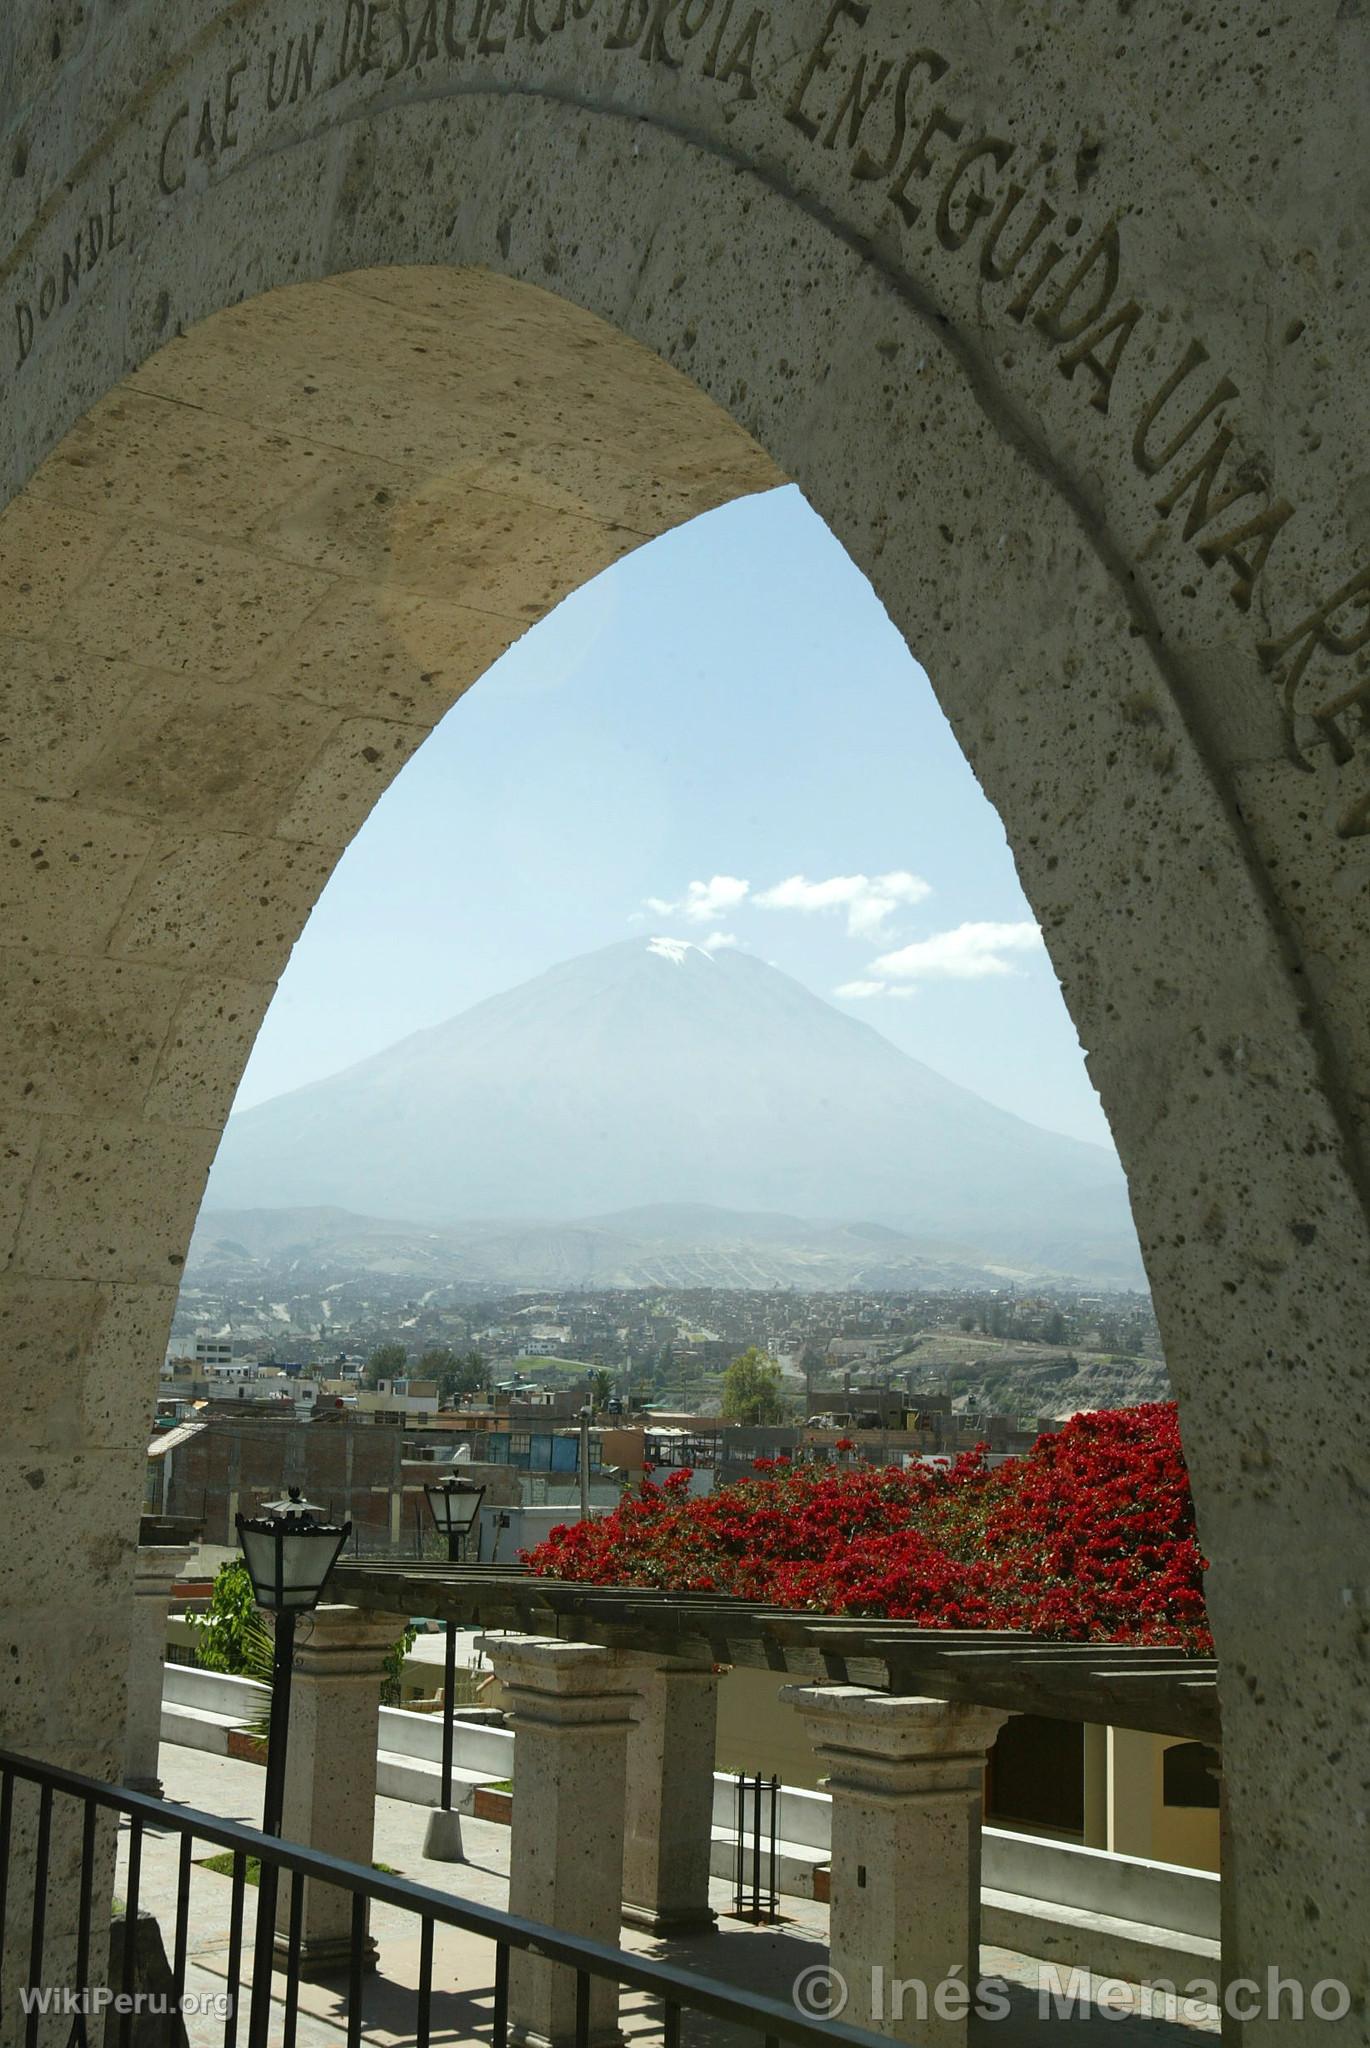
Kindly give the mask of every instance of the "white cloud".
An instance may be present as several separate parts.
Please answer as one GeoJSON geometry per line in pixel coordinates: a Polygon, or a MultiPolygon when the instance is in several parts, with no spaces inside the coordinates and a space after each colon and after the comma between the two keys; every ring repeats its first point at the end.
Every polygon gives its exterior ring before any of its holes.
{"type": "Polygon", "coordinates": [[[713,932],[701,942],[700,949],[707,953],[713,953],[721,950],[737,948],[742,944],[737,934],[721,932],[713,932]]]}
{"type": "Polygon", "coordinates": [[[886,984],[879,980],[856,980],[838,986],[833,993],[840,999],[854,1001],[863,1000],[886,993],[886,984]]]}
{"type": "Polygon", "coordinates": [[[658,916],[683,915],[688,921],[701,924],[715,922],[744,902],[749,895],[750,883],[734,876],[716,875],[706,882],[697,880],[689,883],[684,899],[675,902],[655,897],[646,899],[646,907],[658,916]]]}
{"type": "Polygon", "coordinates": [[[922,878],[906,871],[896,871],[872,878],[864,875],[835,876],[822,881],[809,881],[803,874],[795,875],[756,895],[753,900],[763,908],[809,912],[845,911],[849,936],[872,938],[880,935],[887,921],[896,909],[919,904],[931,894],[931,886],[922,878]]]}
{"type": "Polygon", "coordinates": [[[1037,951],[1042,947],[1040,928],[1032,921],[1016,922],[969,922],[879,957],[872,964],[872,973],[904,980],[931,979],[977,979],[1014,973],[1013,957],[1037,951]]]}

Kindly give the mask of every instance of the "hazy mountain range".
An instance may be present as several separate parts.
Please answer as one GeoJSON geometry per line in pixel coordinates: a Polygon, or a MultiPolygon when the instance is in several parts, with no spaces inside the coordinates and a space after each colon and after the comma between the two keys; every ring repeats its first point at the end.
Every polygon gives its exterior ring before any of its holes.
{"type": "Polygon", "coordinates": [[[218,1230],[215,1211],[344,1209],[372,1240],[387,1224],[456,1226],[451,1250],[519,1268],[527,1285],[542,1285],[656,1259],[748,1242],[852,1260],[863,1268],[912,1259],[1143,1285],[1122,1172],[1109,1151],[1034,1127],[947,1080],[765,962],[736,950],[710,953],[674,940],[633,940],[575,959],[333,1076],[231,1117],[212,1174],[197,1243],[243,1234],[218,1230]]]}

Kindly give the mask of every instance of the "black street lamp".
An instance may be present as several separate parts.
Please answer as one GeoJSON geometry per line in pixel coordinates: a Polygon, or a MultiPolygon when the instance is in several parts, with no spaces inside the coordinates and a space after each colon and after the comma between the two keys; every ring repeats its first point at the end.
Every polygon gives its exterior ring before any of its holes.
{"type": "MultiPolygon", "coordinates": [[[[302,1500],[299,1488],[289,1488],[287,1498],[266,1504],[258,1517],[236,1516],[236,1529],[258,1607],[274,1615],[274,1650],[262,1833],[278,1837],[281,1831],[296,1614],[316,1608],[335,1562],[351,1532],[351,1522],[336,1526],[319,1520],[320,1510],[302,1500]]],[[[278,1866],[264,1857],[259,1871],[257,1928],[249,2048],[265,2048],[270,2002],[271,1961],[275,1929],[278,1866]]]]}
{"type": "Polygon", "coordinates": [[[452,1475],[437,1484],[425,1486],[425,1492],[435,1527],[447,1538],[448,1562],[455,1563],[461,1560],[466,1542],[476,1522],[485,1488],[464,1475],[452,1475]]]}
{"type": "MultiPolygon", "coordinates": [[[[485,1488],[464,1475],[452,1474],[439,1483],[424,1488],[435,1526],[446,1536],[449,1563],[460,1562],[471,1529],[475,1526],[485,1488]]],[[[454,1737],[454,1713],[456,1632],[450,1618],[445,1627],[444,1692],[440,1812],[452,1812],[452,1776],[454,1737]]]]}
{"type": "Polygon", "coordinates": [[[320,1509],[302,1500],[299,1488],[289,1488],[287,1498],[266,1504],[257,1518],[236,1517],[236,1529],[258,1607],[275,1616],[273,1669],[263,1833],[280,1834],[296,1614],[316,1608],[332,1569],[351,1531],[351,1524],[335,1525],[320,1521],[320,1509]]]}

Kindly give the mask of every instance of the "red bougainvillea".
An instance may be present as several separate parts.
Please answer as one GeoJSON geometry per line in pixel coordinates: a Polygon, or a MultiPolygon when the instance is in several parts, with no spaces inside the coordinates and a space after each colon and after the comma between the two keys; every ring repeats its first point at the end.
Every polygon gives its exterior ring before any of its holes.
{"type": "Polygon", "coordinates": [[[934,1628],[1015,1627],[1048,1636],[1210,1648],[1191,1496],[1173,1404],[1151,1405],[1074,1417],[1059,1433],[1041,1436],[1028,1455],[989,1469],[983,1445],[947,1470],[758,1461],[751,1478],[699,1497],[690,1497],[686,1473],[644,1485],[604,1519],[557,1528],[527,1559],[539,1574],[594,1583],[722,1593],[785,1607],[916,1620],[934,1628]]]}

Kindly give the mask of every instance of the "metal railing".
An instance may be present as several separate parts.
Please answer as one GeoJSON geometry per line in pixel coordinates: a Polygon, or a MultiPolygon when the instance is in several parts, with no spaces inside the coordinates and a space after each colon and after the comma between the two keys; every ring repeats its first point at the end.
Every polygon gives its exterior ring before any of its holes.
{"type": "MultiPolygon", "coordinates": [[[[300,2008],[301,1958],[306,1889],[317,1882],[351,1894],[351,1941],[339,2026],[351,2048],[368,2039],[364,2006],[369,1906],[381,1905],[406,1911],[419,1926],[419,1965],[410,2038],[416,2048],[429,2048],[433,2017],[436,1930],[444,1927],[487,1939],[494,1950],[489,2048],[507,2048],[510,2024],[510,1959],[514,1951],[566,1967],[575,1976],[575,2048],[589,2048],[592,1981],[600,1979],[659,2002],[663,2048],[680,2048],[685,2014],[733,2025],[770,2047],[882,2048],[876,2036],[838,2022],[812,2018],[777,1999],[734,1989],[695,1972],[533,1922],[463,1898],[263,1834],[256,1829],[0,1750],[0,2034],[11,2039],[24,1988],[45,1986],[45,1967],[65,1969],[76,1992],[106,1990],[123,1998],[109,2009],[105,2048],[129,2048],[134,2020],[135,1941],[125,1935],[119,1985],[104,1986],[94,1933],[94,1918],[113,1870],[113,1857],[96,1852],[100,1816],[128,1823],[127,1872],[123,1886],[126,1928],[137,1926],[146,1835],[178,1837],[175,1920],[167,1945],[170,1969],[169,2005],[178,2011],[185,1995],[191,1943],[191,1884],[196,1842],[230,1852],[232,1858],[223,2045],[237,2048],[241,2015],[246,2008],[248,2048],[264,2043],[277,2006],[284,2048],[294,2048],[300,2008]],[[81,1836],[73,1942],[61,1959],[50,1955],[48,1922],[54,1904],[51,1849],[56,1825],[66,1824],[73,1844],[77,1819],[81,1836]],[[270,1899],[283,1872],[292,1879],[286,1925],[271,1938],[251,1944],[244,1933],[249,1856],[260,1864],[259,1904],[270,1899]],[[18,1786],[36,1793],[25,1801],[24,1856],[12,1856],[18,1786]],[[19,1983],[9,1965],[6,1931],[22,1918],[19,1983]]],[[[65,2038],[69,2048],[91,2048],[98,2035],[81,2009],[65,2038]]],[[[42,2011],[31,2000],[21,2035],[27,2048],[38,2048],[42,2011]]],[[[62,1898],[63,1916],[69,1927],[72,1899],[62,1898]]],[[[393,2036],[395,2019],[388,2008],[384,2027],[393,2036]]]]}

